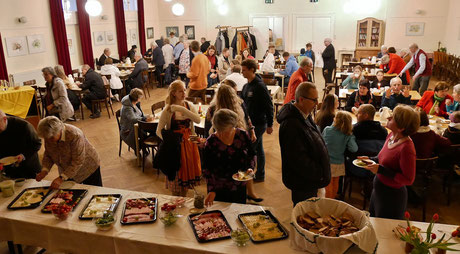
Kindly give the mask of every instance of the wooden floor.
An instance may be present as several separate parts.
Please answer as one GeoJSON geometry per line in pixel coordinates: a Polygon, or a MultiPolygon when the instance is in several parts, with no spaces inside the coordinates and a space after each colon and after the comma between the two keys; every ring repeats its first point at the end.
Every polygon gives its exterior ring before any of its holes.
{"type": "MultiPolygon", "coordinates": [[[[118,156],[119,142],[119,134],[115,117],[108,118],[107,112],[103,110],[101,118],[95,119],[84,118],[85,120],[70,123],[82,129],[88,139],[95,147],[101,157],[101,169],[104,186],[108,187],[163,194],[171,194],[165,187],[165,175],[157,175],[157,170],[152,168],[151,155],[147,161],[145,173],[137,165],[134,153],[128,150],[126,144],[123,144],[121,157],[118,156]]],[[[281,158],[278,137],[279,124],[275,121],[274,132],[270,135],[264,134],[264,147],[266,155],[266,177],[265,182],[255,184],[256,192],[265,199],[261,205],[273,207],[282,221],[289,223],[292,206],[290,191],[282,184],[281,165],[281,158]]],[[[445,196],[442,192],[440,182],[436,182],[431,190],[430,197],[427,206],[427,219],[437,212],[440,216],[440,222],[450,224],[460,224],[460,202],[458,198],[460,194],[458,183],[453,189],[451,206],[447,206],[445,196]]],[[[150,91],[151,96],[143,99],[141,103],[144,113],[151,113],[150,106],[154,103],[166,99],[167,88],[156,88],[150,91]]],[[[357,207],[362,209],[362,199],[360,187],[355,183],[351,198],[346,197],[345,201],[357,207]]],[[[409,210],[413,216],[414,220],[421,220],[421,206],[409,205],[409,210]]],[[[321,82],[318,86],[322,89],[324,85],[320,70],[316,70],[317,83],[321,82]]],[[[51,180],[57,176],[57,169],[55,167],[46,179],[51,180]]],[[[0,247],[0,254],[8,253],[4,243],[0,247]]],[[[24,253],[35,253],[36,248],[27,247],[24,253]]],[[[198,190],[204,194],[206,190],[204,181],[198,190]]],[[[121,105],[118,101],[114,106],[114,111],[120,109],[121,105]]],[[[89,112],[85,107],[85,117],[89,116],[89,112]]],[[[435,80],[430,81],[430,87],[434,85],[435,80]]],[[[187,195],[192,196],[191,191],[187,195]]],[[[44,153],[42,148],[40,154],[44,153]]]]}

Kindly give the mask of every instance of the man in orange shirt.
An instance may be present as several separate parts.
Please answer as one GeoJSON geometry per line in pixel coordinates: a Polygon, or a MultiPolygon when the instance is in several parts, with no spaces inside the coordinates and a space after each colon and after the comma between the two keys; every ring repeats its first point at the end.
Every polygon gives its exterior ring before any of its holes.
{"type": "MultiPolygon", "coordinates": [[[[387,74],[394,74],[392,73],[398,74],[403,70],[406,64],[405,62],[399,55],[391,53],[387,53],[389,54],[383,56],[381,60],[381,65],[380,67],[382,70],[384,65],[388,65],[388,69],[387,74]]],[[[410,74],[408,70],[402,75],[401,80],[402,78],[403,84],[404,85],[409,85],[410,83],[410,74]]]]}
{"type": "Polygon", "coordinates": [[[308,78],[313,69],[313,64],[312,60],[308,57],[304,57],[300,63],[300,66],[298,70],[293,73],[289,81],[288,88],[285,98],[284,103],[285,104],[295,99],[295,95],[296,89],[300,83],[308,81],[312,81],[308,78]]]}
{"type": "Polygon", "coordinates": [[[200,44],[196,41],[191,41],[190,47],[194,55],[195,55],[192,61],[190,70],[187,74],[188,79],[190,77],[188,97],[200,97],[204,103],[206,96],[207,80],[207,76],[210,70],[210,64],[208,58],[200,52],[200,44]]]}

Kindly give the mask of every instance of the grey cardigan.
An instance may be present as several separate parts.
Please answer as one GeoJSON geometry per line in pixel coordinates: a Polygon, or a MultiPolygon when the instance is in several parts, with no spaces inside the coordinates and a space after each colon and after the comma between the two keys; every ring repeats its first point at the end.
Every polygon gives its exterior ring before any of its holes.
{"type": "Polygon", "coordinates": [[[51,95],[53,99],[53,103],[56,109],[56,113],[57,111],[61,120],[64,121],[68,119],[74,115],[74,111],[73,107],[68,98],[66,87],[62,79],[57,77],[56,76],[53,80],[53,86],[51,90],[51,95]]]}

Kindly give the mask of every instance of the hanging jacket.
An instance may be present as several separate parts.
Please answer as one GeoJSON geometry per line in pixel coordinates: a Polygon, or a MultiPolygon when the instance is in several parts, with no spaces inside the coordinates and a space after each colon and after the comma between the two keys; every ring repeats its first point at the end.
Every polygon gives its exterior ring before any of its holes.
{"type": "Polygon", "coordinates": [[[219,55],[222,51],[222,46],[223,42],[220,37],[221,33],[220,31],[217,35],[214,46],[215,46],[216,50],[216,54],[219,55]]]}
{"type": "Polygon", "coordinates": [[[237,52],[237,43],[238,33],[236,32],[232,40],[231,46],[233,49],[233,58],[235,58],[238,53],[237,52]]]}
{"type": "Polygon", "coordinates": [[[256,38],[253,34],[249,33],[250,39],[251,37],[252,45],[251,50],[251,54],[254,58],[256,57],[256,53],[257,47],[256,38]]]}
{"type": "Polygon", "coordinates": [[[223,33],[222,31],[222,34],[224,38],[224,43],[225,41],[224,45],[225,43],[225,48],[230,48],[229,38],[228,35],[228,31],[224,31],[223,33]]]}

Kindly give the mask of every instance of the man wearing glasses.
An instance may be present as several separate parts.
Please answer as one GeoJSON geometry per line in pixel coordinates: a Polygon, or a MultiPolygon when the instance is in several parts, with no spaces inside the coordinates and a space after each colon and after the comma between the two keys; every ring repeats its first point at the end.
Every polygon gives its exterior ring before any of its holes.
{"type": "Polygon", "coordinates": [[[315,85],[310,82],[303,82],[297,88],[295,94],[295,101],[285,104],[277,116],[277,120],[280,124],[279,134],[279,138],[282,160],[282,179],[285,186],[291,190],[294,205],[309,198],[317,196],[318,189],[322,188],[328,185],[331,179],[331,175],[328,152],[320,131],[314,122],[311,114],[318,103],[318,92],[315,85]]]}

